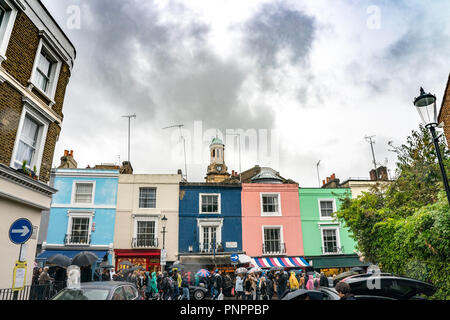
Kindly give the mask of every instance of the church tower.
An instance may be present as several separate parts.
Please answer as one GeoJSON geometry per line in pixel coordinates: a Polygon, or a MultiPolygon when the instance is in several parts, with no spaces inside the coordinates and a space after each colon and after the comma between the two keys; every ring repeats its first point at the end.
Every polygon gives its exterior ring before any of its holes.
{"type": "Polygon", "coordinates": [[[225,164],[224,157],[224,152],[225,146],[220,138],[216,137],[212,141],[210,145],[210,164],[207,169],[206,182],[210,182],[215,183],[222,182],[229,178],[230,174],[227,172],[228,168],[225,164]]]}

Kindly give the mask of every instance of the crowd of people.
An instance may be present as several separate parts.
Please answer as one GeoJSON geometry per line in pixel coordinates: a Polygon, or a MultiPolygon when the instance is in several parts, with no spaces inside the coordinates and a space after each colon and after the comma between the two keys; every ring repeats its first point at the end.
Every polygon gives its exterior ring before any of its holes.
{"type": "Polygon", "coordinates": [[[195,273],[180,271],[176,268],[169,271],[159,272],[152,272],[138,271],[128,272],[124,269],[113,275],[113,280],[118,281],[126,281],[134,283],[147,300],[153,299],[168,300],[191,300],[189,286],[200,286],[206,288],[212,300],[221,300],[224,296],[229,297],[233,296],[239,300],[271,300],[275,297],[281,298],[287,293],[299,289],[303,289],[312,290],[324,286],[328,287],[329,279],[322,273],[316,273],[310,274],[294,272],[288,272],[284,270],[276,271],[265,271],[245,273],[234,275],[234,273],[225,273],[217,269],[213,271],[206,277],[202,277],[195,273]]]}
{"type": "Polygon", "coordinates": [[[323,273],[320,274],[316,273],[308,275],[305,273],[287,272],[283,270],[276,271],[264,271],[239,274],[236,279],[235,284],[236,299],[245,300],[272,300],[276,296],[280,300],[287,292],[303,289],[311,290],[319,288],[321,286],[328,286],[329,280],[323,273]]]}
{"type": "MultiPolygon", "coordinates": [[[[235,275],[234,273],[225,273],[217,269],[210,272],[205,278],[194,272],[185,272],[176,268],[169,271],[152,272],[141,270],[120,269],[116,274],[108,269],[96,269],[92,275],[91,269],[81,267],[81,282],[98,281],[125,281],[134,283],[146,300],[191,300],[189,286],[205,287],[212,300],[220,300],[226,297],[234,297],[238,300],[265,300],[280,299],[289,292],[300,289],[313,290],[323,286],[328,287],[333,280],[328,278],[322,273],[309,273],[280,270],[248,272],[235,275]]],[[[65,269],[57,268],[50,271],[48,266],[44,268],[35,268],[32,281],[34,289],[32,293],[32,299],[40,300],[49,295],[49,291],[56,285],[64,286],[67,278],[65,269]]],[[[352,299],[349,290],[341,284],[336,289],[343,299],[352,299]]]]}

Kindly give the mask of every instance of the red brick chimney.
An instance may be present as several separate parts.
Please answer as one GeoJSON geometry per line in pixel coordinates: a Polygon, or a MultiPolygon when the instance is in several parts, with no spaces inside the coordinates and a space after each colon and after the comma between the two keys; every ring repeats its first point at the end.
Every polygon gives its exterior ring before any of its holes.
{"type": "Polygon", "coordinates": [[[69,152],[68,150],[64,150],[64,156],[60,158],[61,162],[61,163],[59,167],[57,168],[77,168],[77,163],[73,157],[73,150],[72,150],[69,152]]]}

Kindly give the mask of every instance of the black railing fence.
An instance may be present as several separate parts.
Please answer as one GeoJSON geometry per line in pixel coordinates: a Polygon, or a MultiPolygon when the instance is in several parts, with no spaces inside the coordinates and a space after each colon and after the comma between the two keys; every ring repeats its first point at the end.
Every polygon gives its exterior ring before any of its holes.
{"type": "Polygon", "coordinates": [[[48,284],[36,285],[31,285],[25,286],[22,290],[14,291],[10,288],[4,289],[0,289],[0,300],[49,300],[60,291],[66,287],[66,281],[60,282],[52,282],[48,284]]]}

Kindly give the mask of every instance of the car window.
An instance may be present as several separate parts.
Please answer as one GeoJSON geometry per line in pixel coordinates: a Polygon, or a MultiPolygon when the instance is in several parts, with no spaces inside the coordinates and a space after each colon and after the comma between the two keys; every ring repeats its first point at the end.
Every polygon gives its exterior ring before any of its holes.
{"type": "Polygon", "coordinates": [[[74,290],[70,289],[67,289],[62,291],[56,296],[55,296],[54,300],[106,300],[109,292],[108,290],[100,289],[78,289],[74,290]]]}
{"type": "Polygon", "coordinates": [[[125,295],[123,289],[123,287],[118,287],[114,292],[112,296],[112,300],[126,300],[125,295]]]}
{"type": "Polygon", "coordinates": [[[125,296],[126,300],[133,300],[137,298],[138,294],[136,288],[127,285],[123,287],[125,292],[125,296]]]}

